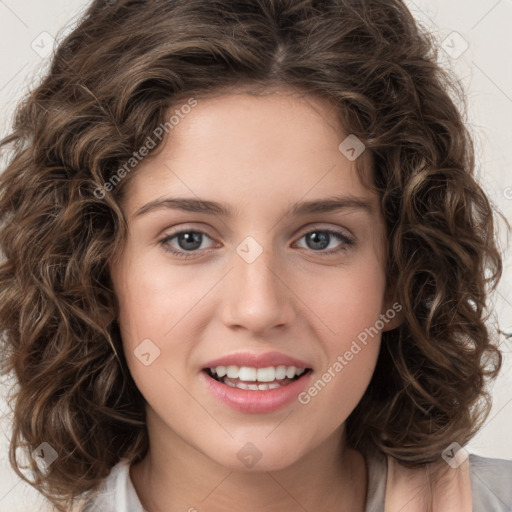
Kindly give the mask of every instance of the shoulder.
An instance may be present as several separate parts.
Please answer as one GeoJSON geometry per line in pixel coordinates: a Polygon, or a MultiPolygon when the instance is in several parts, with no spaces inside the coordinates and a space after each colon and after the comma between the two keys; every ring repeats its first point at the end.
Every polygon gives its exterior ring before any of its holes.
{"type": "Polygon", "coordinates": [[[474,511],[510,512],[512,506],[512,460],[485,457],[473,454],[469,454],[469,458],[474,511]]]}
{"type": "MultiPolygon", "coordinates": [[[[473,512],[510,512],[512,508],[512,460],[501,459],[485,457],[469,453],[469,475],[471,482],[471,491],[473,512]]],[[[374,453],[366,457],[368,472],[368,487],[366,512],[384,512],[386,502],[390,497],[386,496],[389,478],[393,481],[393,475],[390,475],[390,459],[379,453],[374,453]]],[[[402,475],[408,481],[411,474],[411,470],[402,470],[402,475]]]]}
{"type": "Polygon", "coordinates": [[[145,512],[138,498],[130,478],[130,461],[123,459],[114,466],[107,477],[98,488],[89,495],[85,507],[81,512],[145,512]]]}

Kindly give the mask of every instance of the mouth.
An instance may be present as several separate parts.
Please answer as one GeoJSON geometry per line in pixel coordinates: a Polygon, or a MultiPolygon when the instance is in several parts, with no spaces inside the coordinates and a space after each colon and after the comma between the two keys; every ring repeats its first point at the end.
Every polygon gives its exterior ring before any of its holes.
{"type": "Polygon", "coordinates": [[[313,368],[306,362],[286,354],[275,351],[260,353],[249,352],[245,351],[228,354],[219,358],[209,361],[202,366],[200,373],[203,382],[210,395],[216,400],[232,409],[245,413],[268,414],[292,405],[297,399],[298,395],[310,384],[313,368]]]}
{"type": "Polygon", "coordinates": [[[283,365],[260,368],[245,366],[240,367],[232,365],[230,366],[218,366],[204,369],[203,372],[211,379],[230,387],[250,391],[263,391],[276,390],[284,387],[296,381],[304,378],[312,372],[312,368],[300,368],[293,366],[287,366],[283,365]]]}
{"type": "Polygon", "coordinates": [[[284,365],[275,367],[248,367],[226,366],[222,367],[212,366],[203,369],[200,373],[208,390],[215,399],[233,409],[243,413],[269,414],[293,404],[297,399],[299,395],[310,384],[310,376],[313,370],[306,367],[302,368],[284,365]]]}

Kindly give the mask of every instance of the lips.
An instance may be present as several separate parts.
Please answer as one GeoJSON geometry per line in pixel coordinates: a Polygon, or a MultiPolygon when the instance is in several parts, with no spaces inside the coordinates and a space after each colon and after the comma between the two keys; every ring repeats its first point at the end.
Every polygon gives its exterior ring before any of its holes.
{"type": "Polygon", "coordinates": [[[307,369],[312,367],[308,363],[284,354],[277,352],[268,352],[260,354],[256,354],[248,352],[239,352],[216,359],[208,362],[201,368],[204,370],[214,367],[222,366],[226,367],[231,365],[240,367],[244,366],[249,367],[259,368],[283,366],[293,366],[297,368],[307,369]]]}
{"type": "Polygon", "coordinates": [[[281,408],[292,402],[305,387],[309,380],[312,369],[306,362],[277,352],[269,352],[262,354],[256,354],[245,352],[222,357],[208,362],[202,369],[201,375],[207,387],[214,396],[230,407],[242,412],[251,413],[269,413],[281,408]]]}

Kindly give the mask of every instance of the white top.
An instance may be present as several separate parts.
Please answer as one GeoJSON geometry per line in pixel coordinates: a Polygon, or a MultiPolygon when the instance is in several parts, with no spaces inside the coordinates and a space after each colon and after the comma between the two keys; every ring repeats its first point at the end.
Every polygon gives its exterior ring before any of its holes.
{"type": "MultiPolygon", "coordinates": [[[[512,508],[512,460],[490,458],[469,454],[473,508],[473,512],[510,512],[512,508]]],[[[132,483],[129,472],[130,465],[129,461],[124,459],[115,465],[94,496],[88,503],[83,512],[148,512],[142,506],[132,483]]],[[[384,512],[387,465],[386,459],[381,455],[371,459],[366,459],[368,470],[368,483],[367,502],[365,512],[384,512]]]]}

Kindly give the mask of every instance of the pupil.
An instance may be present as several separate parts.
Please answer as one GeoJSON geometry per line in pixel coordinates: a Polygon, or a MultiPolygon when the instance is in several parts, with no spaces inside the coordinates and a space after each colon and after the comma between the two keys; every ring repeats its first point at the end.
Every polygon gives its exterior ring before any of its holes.
{"type": "Polygon", "coordinates": [[[313,232],[309,235],[308,239],[313,241],[313,247],[309,248],[323,249],[328,246],[329,239],[329,235],[327,233],[319,232],[313,232]],[[320,247],[314,245],[316,244],[320,244],[320,247]]]}
{"type": "Polygon", "coordinates": [[[193,250],[199,248],[201,244],[201,234],[196,232],[186,232],[188,233],[183,233],[178,236],[178,239],[180,247],[185,250],[193,250]],[[186,243],[182,244],[182,242],[184,239],[186,243]],[[186,244],[193,244],[191,246],[186,244]]]}

